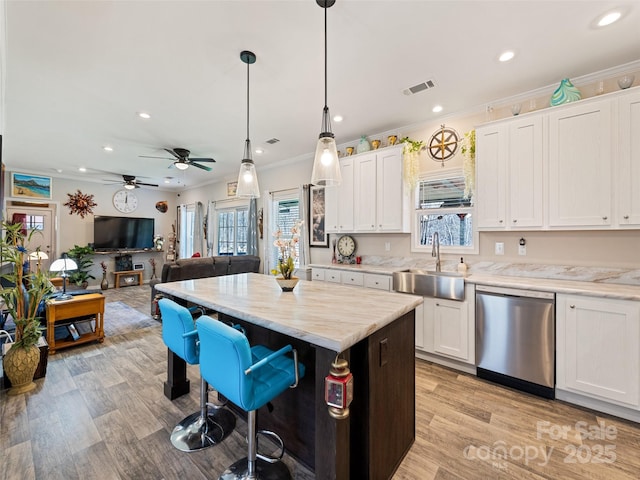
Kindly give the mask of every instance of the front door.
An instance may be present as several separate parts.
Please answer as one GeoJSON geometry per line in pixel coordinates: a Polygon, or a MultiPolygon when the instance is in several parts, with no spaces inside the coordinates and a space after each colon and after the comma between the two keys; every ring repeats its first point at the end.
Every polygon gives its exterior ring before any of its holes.
{"type": "MultiPolygon", "coordinates": [[[[43,207],[7,206],[7,221],[12,223],[19,222],[23,223],[27,231],[26,238],[30,240],[27,241],[25,246],[30,253],[35,252],[38,247],[48,258],[41,258],[41,270],[48,271],[50,263],[56,259],[55,236],[55,228],[54,224],[55,214],[55,206],[51,205],[43,205],[43,207]]],[[[31,259],[31,268],[34,272],[37,267],[37,259],[31,259]]]]}

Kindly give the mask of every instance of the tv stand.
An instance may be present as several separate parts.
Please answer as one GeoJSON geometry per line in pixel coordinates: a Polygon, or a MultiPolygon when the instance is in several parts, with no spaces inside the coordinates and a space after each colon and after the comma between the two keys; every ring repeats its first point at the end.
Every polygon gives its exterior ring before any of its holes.
{"type": "Polygon", "coordinates": [[[115,287],[116,289],[120,288],[121,284],[121,280],[124,276],[125,282],[124,286],[141,285],[143,284],[143,270],[128,270],[126,271],[117,271],[113,272],[115,279],[115,287]],[[137,276],[137,283],[127,283],[127,278],[135,279],[137,276]]]}

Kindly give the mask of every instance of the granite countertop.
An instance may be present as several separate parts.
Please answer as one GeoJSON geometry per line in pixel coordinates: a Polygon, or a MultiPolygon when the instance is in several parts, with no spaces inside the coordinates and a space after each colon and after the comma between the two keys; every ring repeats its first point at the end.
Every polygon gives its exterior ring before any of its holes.
{"type": "MultiPolygon", "coordinates": [[[[640,300],[640,271],[633,269],[574,266],[527,264],[505,264],[489,262],[479,262],[471,266],[465,278],[466,282],[481,285],[517,288],[580,295],[591,295],[609,298],[632,300],[640,300]]],[[[374,257],[368,261],[376,262],[358,265],[340,264],[321,265],[316,263],[310,267],[344,270],[391,275],[395,272],[413,268],[433,270],[434,266],[413,261],[409,258],[394,258],[374,257]]],[[[444,263],[443,271],[454,271],[456,264],[450,261],[450,264],[444,263]]]]}
{"type": "Polygon", "coordinates": [[[293,292],[282,292],[273,276],[251,273],[156,284],[157,290],[284,334],[298,338],[339,353],[347,349],[421,304],[423,299],[417,296],[344,285],[339,287],[324,282],[300,281],[293,292]]]}

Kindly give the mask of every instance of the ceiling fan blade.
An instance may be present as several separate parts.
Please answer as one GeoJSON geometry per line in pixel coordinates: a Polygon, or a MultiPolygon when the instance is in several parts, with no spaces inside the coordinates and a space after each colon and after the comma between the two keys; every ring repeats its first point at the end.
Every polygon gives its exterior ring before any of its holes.
{"type": "Polygon", "coordinates": [[[152,156],[140,155],[137,157],[142,158],[151,158],[160,159],[169,160],[173,160],[175,159],[166,157],[152,156]]]}
{"type": "Polygon", "coordinates": [[[195,167],[208,171],[211,171],[212,169],[210,167],[199,164],[192,161],[190,162],[189,163],[195,167]]]}
{"type": "Polygon", "coordinates": [[[180,155],[179,155],[173,150],[165,148],[164,150],[171,154],[174,157],[179,160],[181,159],[180,155]]]}
{"type": "Polygon", "coordinates": [[[194,161],[207,163],[208,162],[216,162],[216,160],[212,158],[189,158],[189,160],[193,162],[194,161]]]}
{"type": "Polygon", "coordinates": [[[142,182],[136,182],[136,187],[139,186],[146,186],[153,187],[157,187],[160,185],[154,184],[153,184],[142,182]]]}

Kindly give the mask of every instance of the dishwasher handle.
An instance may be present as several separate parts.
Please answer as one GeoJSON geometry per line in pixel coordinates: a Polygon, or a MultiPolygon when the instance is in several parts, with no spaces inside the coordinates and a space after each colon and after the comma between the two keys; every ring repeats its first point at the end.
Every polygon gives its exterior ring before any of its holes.
{"type": "Polygon", "coordinates": [[[496,295],[519,297],[537,298],[538,299],[555,300],[555,292],[546,292],[542,291],[521,289],[500,287],[483,285],[476,285],[476,293],[486,293],[496,295]]]}

